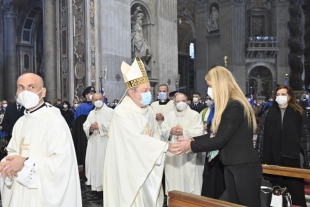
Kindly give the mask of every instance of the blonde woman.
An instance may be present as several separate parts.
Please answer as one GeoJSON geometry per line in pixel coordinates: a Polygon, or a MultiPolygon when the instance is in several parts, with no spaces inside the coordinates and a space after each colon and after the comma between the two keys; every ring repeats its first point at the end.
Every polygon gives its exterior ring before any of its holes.
{"type": "Polygon", "coordinates": [[[219,156],[224,166],[225,185],[226,189],[220,199],[239,204],[254,207],[260,207],[260,187],[262,175],[262,167],[258,155],[253,146],[253,132],[256,128],[256,121],[254,112],[248,101],[239,87],[236,82],[230,71],[223,67],[217,66],[209,71],[205,78],[208,85],[208,95],[213,96],[215,107],[214,117],[212,121],[212,130],[215,136],[208,134],[196,137],[190,140],[182,139],[178,140],[183,152],[191,151],[195,153],[202,152],[207,152],[219,149],[219,156]]]}

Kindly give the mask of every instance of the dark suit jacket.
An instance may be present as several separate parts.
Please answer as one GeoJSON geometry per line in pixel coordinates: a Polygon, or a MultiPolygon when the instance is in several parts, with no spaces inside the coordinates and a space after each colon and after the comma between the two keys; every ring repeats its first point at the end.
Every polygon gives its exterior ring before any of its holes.
{"type": "Polygon", "coordinates": [[[196,106],[194,103],[190,104],[190,108],[193,110],[198,112],[199,114],[205,107],[206,109],[206,105],[204,103],[200,103],[200,101],[196,106]]]}
{"type": "Polygon", "coordinates": [[[255,150],[253,146],[253,130],[249,127],[247,119],[244,115],[244,107],[236,100],[229,101],[222,115],[221,122],[215,137],[210,139],[210,134],[203,135],[198,137],[194,137],[194,141],[191,142],[191,150],[194,152],[207,152],[220,149],[219,155],[221,160],[224,165],[234,165],[248,163],[258,162],[259,160],[258,154],[255,150]]]}
{"type": "Polygon", "coordinates": [[[19,112],[18,112],[16,103],[15,103],[11,105],[9,105],[6,109],[6,111],[3,119],[2,126],[2,131],[6,132],[7,134],[7,135],[6,139],[9,141],[12,135],[12,130],[16,122],[20,117],[24,115],[24,110],[26,109],[22,106],[19,112]]]}

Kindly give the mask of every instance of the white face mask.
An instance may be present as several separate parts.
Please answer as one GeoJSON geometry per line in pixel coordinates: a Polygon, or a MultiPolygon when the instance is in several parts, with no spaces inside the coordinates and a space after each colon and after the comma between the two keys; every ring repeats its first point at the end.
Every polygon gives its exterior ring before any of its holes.
{"type": "Polygon", "coordinates": [[[7,106],[7,104],[3,104],[3,107],[6,108],[7,106]]]}
{"type": "Polygon", "coordinates": [[[92,96],[94,95],[90,95],[89,98],[91,100],[92,100],[92,96]]]}
{"type": "Polygon", "coordinates": [[[287,96],[276,96],[276,101],[279,105],[283,105],[287,104],[288,100],[287,96]]]}
{"type": "Polygon", "coordinates": [[[103,105],[103,101],[99,100],[97,100],[97,102],[96,100],[94,104],[96,108],[101,108],[103,105]]]}
{"type": "Polygon", "coordinates": [[[183,111],[187,108],[187,103],[182,101],[178,103],[177,104],[176,106],[178,110],[183,111]]]}
{"type": "Polygon", "coordinates": [[[74,104],[74,106],[76,109],[79,105],[78,104],[74,104]]]}
{"type": "Polygon", "coordinates": [[[27,90],[25,90],[18,94],[17,102],[19,103],[27,109],[33,108],[33,107],[37,106],[39,102],[42,98],[43,97],[39,98],[38,94],[42,91],[43,87],[38,93],[34,93],[27,90]]]}
{"type": "Polygon", "coordinates": [[[194,103],[196,103],[200,100],[196,97],[194,97],[193,100],[194,103]]]}
{"type": "Polygon", "coordinates": [[[309,95],[306,95],[306,99],[309,99],[309,95]]]}
{"type": "Polygon", "coordinates": [[[207,100],[206,103],[207,106],[209,107],[213,106],[214,102],[213,100],[207,100]]]}
{"type": "Polygon", "coordinates": [[[65,109],[69,106],[67,105],[63,105],[63,109],[64,107],[65,109]]]}
{"type": "Polygon", "coordinates": [[[211,87],[208,87],[208,89],[207,93],[210,97],[210,98],[214,100],[213,91],[211,87]]]}

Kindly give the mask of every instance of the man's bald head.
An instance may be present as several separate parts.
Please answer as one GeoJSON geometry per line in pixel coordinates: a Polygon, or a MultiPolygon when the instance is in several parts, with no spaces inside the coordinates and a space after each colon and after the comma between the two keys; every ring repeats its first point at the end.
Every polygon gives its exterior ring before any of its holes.
{"type": "Polygon", "coordinates": [[[21,81],[28,80],[26,81],[30,80],[36,83],[38,87],[43,88],[44,83],[42,78],[36,74],[32,73],[26,73],[22,75],[18,78],[17,83],[20,81],[21,81]]]}
{"type": "Polygon", "coordinates": [[[188,100],[186,99],[188,99],[186,95],[182,93],[177,93],[175,96],[175,102],[184,101],[184,102],[188,100]]]}

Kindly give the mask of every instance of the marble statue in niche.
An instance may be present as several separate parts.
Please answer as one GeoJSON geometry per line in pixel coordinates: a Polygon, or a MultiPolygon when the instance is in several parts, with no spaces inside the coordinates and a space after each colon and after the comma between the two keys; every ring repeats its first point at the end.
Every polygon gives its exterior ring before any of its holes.
{"type": "Polygon", "coordinates": [[[143,33],[143,29],[142,25],[144,17],[143,11],[142,10],[140,6],[138,6],[135,11],[133,15],[131,17],[132,21],[131,26],[131,40],[132,54],[132,58],[137,57],[139,57],[143,62],[145,66],[146,71],[150,73],[150,68],[148,64],[152,56],[151,47],[147,40],[144,38],[143,33]]]}
{"type": "Polygon", "coordinates": [[[250,77],[255,80],[254,83],[253,87],[255,90],[255,97],[260,96],[262,96],[264,91],[263,84],[265,84],[261,78],[260,75],[257,75],[257,77],[252,77],[254,76],[250,77]]]}
{"type": "Polygon", "coordinates": [[[216,7],[212,7],[212,12],[206,23],[207,31],[209,33],[213,32],[214,31],[218,31],[219,29],[218,20],[219,16],[219,12],[216,7]]]}

